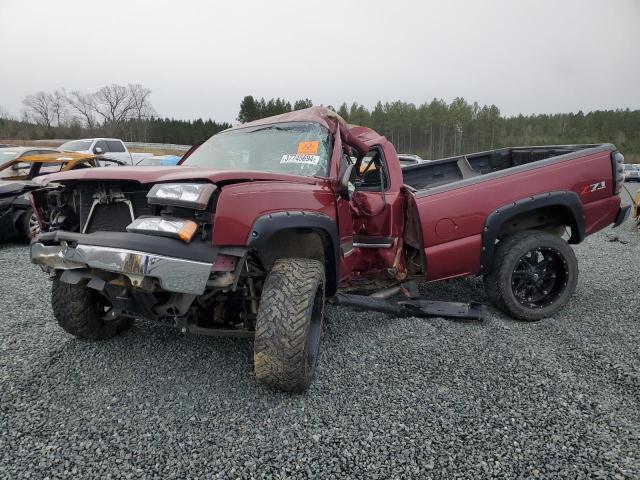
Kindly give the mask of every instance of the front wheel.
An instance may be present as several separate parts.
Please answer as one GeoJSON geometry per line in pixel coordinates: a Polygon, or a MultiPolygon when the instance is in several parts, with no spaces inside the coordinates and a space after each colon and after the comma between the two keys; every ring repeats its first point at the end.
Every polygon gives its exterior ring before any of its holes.
{"type": "Polygon", "coordinates": [[[325,295],[325,274],[323,264],[317,260],[294,258],[285,258],[275,262],[264,283],[257,317],[254,347],[254,368],[257,379],[273,387],[284,391],[303,392],[310,384],[316,367],[323,330],[323,322],[325,295]]]}
{"type": "Polygon", "coordinates": [[[528,321],[534,321],[553,315],[568,302],[575,290],[578,276],[578,263],[572,248],[561,238],[550,233],[534,230],[528,230],[517,233],[502,240],[497,245],[491,272],[484,277],[485,289],[489,298],[495,306],[515,318],[528,321]]]}
{"type": "Polygon", "coordinates": [[[103,340],[111,338],[127,328],[131,324],[128,318],[119,316],[112,319],[107,315],[111,307],[98,292],[83,285],[73,285],[54,279],[52,287],[52,305],[54,315],[59,325],[67,332],[77,337],[89,340],[103,340]]]}

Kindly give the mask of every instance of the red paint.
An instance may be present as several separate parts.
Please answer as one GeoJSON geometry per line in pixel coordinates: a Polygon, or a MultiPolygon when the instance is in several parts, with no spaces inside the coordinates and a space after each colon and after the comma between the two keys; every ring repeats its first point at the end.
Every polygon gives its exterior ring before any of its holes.
{"type": "Polygon", "coordinates": [[[288,210],[320,212],[334,219],[336,218],[335,205],[335,197],[327,181],[318,180],[316,184],[294,184],[286,182],[252,182],[235,184],[223,187],[218,199],[214,216],[213,243],[220,246],[244,245],[247,241],[253,224],[257,218],[268,213],[288,210]]]}
{"type": "Polygon", "coordinates": [[[427,261],[427,280],[432,281],[464,276],[473,275],[479,271],[480,267],[480,259],[482,238],[481,234],[474,235],[425,248],[425,254],[427,261]]]}
{"type": "MultiPolygon", "coordinates": [[[[612,172],[609,152],[605,151],[544,167],[437,194],[415,199],[421,223],[423,239],[427,256],[427,280],[435,280],[457,276],[475,275],[480,271],[481,244],[470,240],[468,244],[477,260],[472,266],[468,256],[460,257],[464,253],[460,246],[464,244],[463,239],[477,238],[482,233],[487,216],[496,209],[528,196],[555,191],[570,190],[580,194],[585,186],[605,181],[607,186],[612,184],[612,172]],[[439,236],[436,229],[439,221],[444,218],[451,218],[458,227],[450,238],[444,239],[439,236]],[[433,246],[445,246],[434,250],[433,246]]],[[[620,204],[619,196],[612,196],[610,187],[581,196],[585,213],[585,231],[589,235],[613,223],[620,204]]]]}
{"type": "Polygon", "coordinates": [[[226,272],[230,272],[235,270],[236,264],[238,260],[238,257],[222,254],[216,255],[216,257],[212,266],[212,271],[226,272]]]}
{"type": "Polygon", "coordinates": [[[443,218],[437,222],[435,229],[436,234],[440,239],[447,240],[453,237],[455,233],[457,227],[455,223],[449,218],[443,218]]]}
{"type": "Polygon", "coordinates": [[[266,180],[313,184],[316,179],[292,175],[255,171],[239,170],[217,170],[197,167],[181,166],[171,167],[114,167],[76,170],[47,175],[42,182],[45,185],[53,181],[89,181],[130,180],[143,184],[165,182],[206,181],[215,182],[266,180]]]}

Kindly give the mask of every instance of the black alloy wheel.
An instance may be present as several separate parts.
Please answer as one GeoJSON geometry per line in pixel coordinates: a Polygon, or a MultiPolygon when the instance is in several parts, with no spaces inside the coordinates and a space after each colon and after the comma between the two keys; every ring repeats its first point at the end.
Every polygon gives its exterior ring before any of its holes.
{"type": "Polygon", "coordinates": [[[513,293],[519,303],[528,308],[544,308],[554,303],[560,296],[567,285],[567,280],[569,272],[566,260],[557,250],[547,247],[541,247],[526,252],[518,261],[512,273],[511,282],[513,293]]]}

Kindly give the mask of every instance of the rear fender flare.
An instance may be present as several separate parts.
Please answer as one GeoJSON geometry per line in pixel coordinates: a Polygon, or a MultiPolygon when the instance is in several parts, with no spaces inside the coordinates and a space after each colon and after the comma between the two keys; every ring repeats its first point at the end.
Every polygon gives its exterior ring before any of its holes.
{"type": "Polygon", "coordinates": [[[480,273],[485,274],[489,272],[492,264],[496,241],[501,227],[506,222],[518,215],[544,207],[560,207],[570,214],[571,226],[571,236],[568,243],[576,244],[582,242],[585,237],[585,218],[582,203],[579,196],[574,191],[556,191],[527,197],[510,203],[499,208],[490,213],[486,219],[482,235],[482,245],[480,273]]]}
{"type": "Polygon", "coordinates": [[[336,221],[330,217],[321,213],[305,211],[281,211],[260,216],[254,222],[248,236],[247,247],[258,249],[267,244],[273,235],[284,230],[289,230],[301,228],[311,230],[320,234],[322,239],[325,252],[324,256],[326,277],[326,290],[327,296],[332,296],[336,292],[338,284],[339,246],[339,239],[336,221]]]}

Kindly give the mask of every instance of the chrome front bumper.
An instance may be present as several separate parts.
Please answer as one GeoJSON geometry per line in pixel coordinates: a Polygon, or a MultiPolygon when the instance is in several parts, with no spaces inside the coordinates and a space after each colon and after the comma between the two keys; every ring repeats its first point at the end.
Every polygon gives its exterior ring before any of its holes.
{"type": "Polygon", "coordinates": [[[201,295],[204,291],[212,271],[212,263],[201,262],[123,249],[88,245],[79,245],[72,247],[65,244],[48,246],[42,243],[36,242],[31,245],[31,261],[48,269],[61,270],[88,268],[101,270],[124,275],[129,278],[134,286],[139,286],[146,277],[157,279],[161,287],[169,292],[186,293],[201,295]]]}

